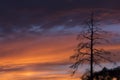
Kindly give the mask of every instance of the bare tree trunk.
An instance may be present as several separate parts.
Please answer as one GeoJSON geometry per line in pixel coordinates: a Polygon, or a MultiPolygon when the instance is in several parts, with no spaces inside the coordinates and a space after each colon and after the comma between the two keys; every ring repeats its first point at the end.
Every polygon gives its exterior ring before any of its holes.
{"type": "Polygon", "coordinates": [[[93,29],[94,23],[93,24],[94,18],[93,20],[94,15],[92,11],[91,16],[91,23],[90,21],[91,25],[91,48],[89,49],[91,49],[90,62],[90,74],[91,80],[93,80],[93,57],[94,59],[93,52],[93,39],[94,41],[93,37],[94,33],[93,29]]]}

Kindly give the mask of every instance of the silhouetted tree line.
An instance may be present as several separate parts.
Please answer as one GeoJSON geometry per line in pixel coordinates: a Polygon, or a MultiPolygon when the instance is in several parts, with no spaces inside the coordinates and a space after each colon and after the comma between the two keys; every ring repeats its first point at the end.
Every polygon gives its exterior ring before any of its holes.
{"type": "MultiPolygon", "coordinates": [[[[120,80],[120,66],[112,69],[108,69],[104,67],[101,71],[94,72],[93,75],[93,80],[120,80]]],[[[90,78],[90,74],[91,73],[87,72],[82,76],[82,80],[92,80],[90,78]]]]}

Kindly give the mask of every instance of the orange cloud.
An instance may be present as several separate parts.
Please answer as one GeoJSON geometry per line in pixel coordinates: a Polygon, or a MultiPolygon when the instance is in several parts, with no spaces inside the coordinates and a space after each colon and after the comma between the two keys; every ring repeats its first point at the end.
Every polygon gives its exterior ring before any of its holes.
{"type": "MultiPolygon", "coordinates": [[[[65,35],[63,36],[41,36],[37,36],[34,38],[30,38],[26,37],[19,40],[10,41],[1,43],[0,48],[0,61],[1,59],[0,65],[2,66],[0,69],[1,70],[0,74],[0,80],[38,80],[79,80],[79,77],[71,78],[68,72],[67,74],[67,70],[66,67],[62,67],[65,66],[66,63],[68,69],[69,57],[69,56],[73,54],[74,53],[73,49],[74,49],[77,43],[76,39],[76,35],[65,35]],[[40,64],[41,65],[36,65],[36,64],[40,64]],[[63,63],[65,64],[62,64],[63,63]],[[43,65],[44,64],[46,65],[43,65]],[[61,68],[63,69],[60,69],[61,68]]],[[[111,46],[105,45],[98,46],[108,50],[118,50],[120,49],[120,45],[118,44],[114,44],[111,46]]]]}
{"type": "Polygon", "coordinates": [[[0,51],[1,55],[0,53],[1,61],[3,62],[0,62],[1,65],[6,64],[15,64],[32,63],[39,63],[54,62],[63,61],[68,59],[70,54],[72,54],[72,53],[74,46],[75,40],[71,38],[74,38],[74,35],[71,36],[66,36],[62,37],[62,36],[54,38],[55,37],[42,37],[34,39],[31,39],[27,38],[22,40],[24,41],[20,40],[11,42],[4,43],[3,46],[0,46],[1,50],[0,51]]]}

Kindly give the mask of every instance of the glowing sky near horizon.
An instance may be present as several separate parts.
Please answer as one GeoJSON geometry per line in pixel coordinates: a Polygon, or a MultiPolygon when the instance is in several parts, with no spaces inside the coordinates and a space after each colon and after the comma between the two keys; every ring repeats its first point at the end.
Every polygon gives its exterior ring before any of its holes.
{"type": "MultiPolygon", "coordinates": [[[[63,34],[58,36],[53,34],[40,36],[39,35],[35,36],[30,36],[15,38],[8,40],[8,37],[5,41],[1,40],[0,51],[0,61],[1,59],[0,66],[1,64],[0,71],[0,78],[3,80],[10,80],[14,79],[19,80],[54,80],[76,80],[80,79],[78,75],[77,78],[73,77],[70,76],[70,71],[69,67],[70,63],[69,56],[73,54],[74,52],[73,50],[77,44],[76,37],[76,36],[78,33],[63,35],[63,34]],[[8,77],[5,77],[6,76],[8,77]]],[[[117,40],[116,39],[116,43],[112,43],[111,45],[103,45],[102,48],[109,50],[114,50],[116,51],[120,49],[120,43],[119,45],[117,40]]],[[[118,56],[115,60],[119,62],[119,57],[118,56]]],[[[83,71],[84,68],[81,68],[80,71],[83,71]]],[[[67,30],[70,32],[71,32],[69,29],[67,30]]],[[[89,68],[88,66],[87,68],[89,68]]]]}

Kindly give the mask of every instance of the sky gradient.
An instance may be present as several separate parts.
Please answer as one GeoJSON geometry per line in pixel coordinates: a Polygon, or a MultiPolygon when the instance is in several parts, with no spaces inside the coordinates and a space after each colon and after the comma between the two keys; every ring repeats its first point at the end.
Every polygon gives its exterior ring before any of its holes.
{"type": "MultiPolygon", "coordinates": [[[[1,0],[0,3],[0,80],[79,80],[81,74],[84,70],[83,71],[84,68],[80,68],[81,72],[76,74],[76,76],[72,77],[70,75],[71,69],[70,71],[69,66],[72,62],[68,58],[74,53],[74,49],[78,43],[76,39],[77,36],[82,29],[84,21],[89,17],[92,8],[95,12],[95,18],[96,20],[104,30],[110,31],[115,34],[110,41],[111,41],[109,45],[107,44],[99,46],[116,54],[118,56],[112,56],[112,59],[118,63],[119,66],[119,61],[120,61],[119,57],[120,43],[120,38],[118,37],[120,32],[120,4],[119,6],[120,1],[118,0],[84,0],[1,0]]],[[[85,65],[85,68],[89,67],[85,65]]],[[[113,68],[113,65],[109,66],[113,68]]],[[[106,64],[107,66],[111,64],[106,64]]]]}

